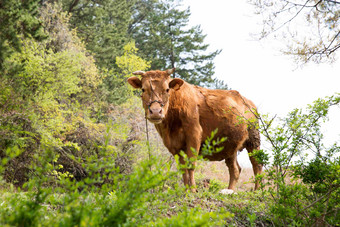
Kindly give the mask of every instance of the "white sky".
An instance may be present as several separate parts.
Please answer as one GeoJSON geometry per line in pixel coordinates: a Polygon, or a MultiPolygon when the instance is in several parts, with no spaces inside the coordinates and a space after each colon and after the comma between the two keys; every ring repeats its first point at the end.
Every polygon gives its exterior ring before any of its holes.
{"type": "MultiPolygon", "coordinates": [[[[222,53],[215,58],[215,69],[216,75],[219,79],[223,79],[231,89],[238,90],[241,94],[250,99],[258,106],[260,112],[272,115],[285,116],[287,113],[295,108],[302,108],[311,103],[318,98],[332,95],[337,92],[340,92],[340,61],[335,62],[333,65],[325,64],[319,65],[309,64],[301,68],[297,68],[292,59],[287,56],[282,55],[279,51],[283,44],[278,41],[254,41],[249,34],[255,33],[260,31],[259,18],[254,15],[252,6],[248,4],[246,0],[233,1],[219,0],[183,0],[184,6],[190,6],[191,12],[190,22],[192,26],[200,24],[204,34],[207,34],[205,42],[210,44],[211,50],[222,49],[222,53]]],[[[332,141],[339,140],[340,136],[340,108],[335,108],[330,115],[330,121],[325,129],[325,135],[327,140],[332,141]]],[[[246,166],[250,165],[246,152],[242,152],[239,158],[240,165],[246,166]]]]}

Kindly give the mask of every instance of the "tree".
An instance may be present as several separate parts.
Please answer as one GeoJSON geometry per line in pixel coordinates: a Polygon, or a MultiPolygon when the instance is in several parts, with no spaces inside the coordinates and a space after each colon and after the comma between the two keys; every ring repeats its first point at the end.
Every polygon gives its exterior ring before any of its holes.
{"type": "Polygon", "coordinates": [[[38,18],[38,10],[39,6],[38,4],[39,0],[29,0],[25,1],[15,0],[1,0],[0,3],[0,70],[2,70],[4,60],[8,57],[14,52],[20,52],[22,45],[21,37],[24,36],[24,37],[31,36],[36,39],[39,40],[46,38],[43,32],[40,20],[38,18]]]}
{"type": "Polygon", "coordinates": [[[129,26],[129,27],[128,31],[130,35],[138,25],[139,26],[142,21],[145,20],[149,12],[153,11],[154,7],[154,5],[159,1],[157,0],[139,0],[134,2],[136,3],[132,5],[132,20],[129,26]]]}
{"type": "Polygon", "coordinates": [[[336,94],[330,97],[321,98],[315,101],[303,109],[295,109],[283,118],[270,117],[263,115],[258,115],[259,128],[262,134],[268,141],[270,147],[268,151],[264,150],[259,150],[254,153],[256,158],[267,165],[265,174],[259,177],[265,179],[261,188],[274,200],[268,204],[268,209],[272,215],[273,225],[278,226],[336,226],[340,220],[340,216],[338,215],[340,202],[340,151],[339,140],[332,141],[334,144],[326,143],[323,131],[324,123],[329,120],[331,108],[335,108],[340,106],[340,94],[336,94]]]}
{"type": "Polygon", "coordinates": [[[127,32],[131,18],[131,8],[135,1],[125,0],[63,0],[63,7],[65,11],[72,14],[70,21],[73,28],[77,28],[79,36],[83,39],[86,44],[87,49],[93,52],[98,66],[110,69],[115,66],[115,58],[123,53],[123,47],[129,40],[127,32]]]}
{"type": "Polygon", "coordinates": [[[85,177],[84,167],[69,156],[79,156],[79,148],[83,147],[85,152],[98,137],[98,133],[104,128],[102,124],[97,124],[97,111],[101,106],[98,96],[98,86],[102,83],[102,79],[98,72],[93,58],[88,52],[74,30],[69,29],[68,18],[59,5],[45,4],[40,10],[40,17],[44,31],[50,36],[42,41],[27,37],[20,37],[21,52],[16,52],[7,57],[3,63],[5,69],[20,64],[20,70],[14,71],[5,70],[1,73],[0,90],[0,158],[9,158],[6,168],[5,179],[9,181],[17,181],[17,185],[22,185],[28,178],[28,173],[37,170],[30,167],[33,160],[43,152],[53,151],[54,154],[59,153],[60,159],[58,163],[64,166],[63,170],[73,172],[75,177],[85,177]],[[14,157],[8,156],[13,149],[18,151],[14,157]]]}
{"type": "Polygon", "coordinates": [[[214,68],[213,59],[220,53],[220,49],[210,53],[206,53],[209,45],[204,43],[205,35],[203,35],[200,26],[188,27],[190,12],[190,8],[181,11],[179,2],[175,0],[167,0],[153,3],[152,7],[146,4],[140,6],[149,9],[146,15],[142,10],[134,15],[134,24],[130,26],[130,35],[136,41],[136,45],[147,60],[151,61],[151,69],[163,69],[177,67],[174,76],[178,76],[193,84],[202,85],[213,85],[217,80],[213,78],[214,72],[214,68]]]}
{"type": "Polygon", "coordinates": [[[275,33],[275,37],[283,39],[287,42],[288,48],[284,52],[285,54],[292,55],[297,63],[304,63],[313,62],[317,63],[326,62],[333,62],[335,59],[335,54],[340,47],[340,32],[339,28],[340,18],[340,1],[328,0],[298,0],[294,1],[284,0],[253,0],[249,1],[255,6],[256,13],[262,15],[263,19],[263,29],[259,38],[264,38],[275,33]]]}
{"type": "Polygon", "coordinates": [[[110,103],[117,104],[121,104],[125,102],[132,96],[133,92],[130,86],[127,85],[126,79],[131,76],[132,76],[132,72],[140,70],[146,70],[150,67],[150,63],[139,57],[137,54],[138,49],[135,46],[135,42],[128,42],[124,47],[124,53],[120,56],[116,57],[116,63],[118,68],[115,70],[110,70],[104,80],[103,89],[106,99],[110,103]]]}
{"type": "MultiPolygon", "coordinates": [[[[41,116],[41,119],[45,117],[49,120],[44,121],[47,125],[57,122],[58,118],[63,118],[62,113],[66,113],[71,106],[76,111],[76,103],[89,107],[94,101],[94,96],[101,79],[92,57],[88,53],[74,31],[69,29],[68,18],[58,5],[54,5],[46,4],[41,10],[40,14],[45,31],[50,37],[42,41],[37,41],[31,38],[22,39],[22,52],[18,52],[13,54],[4,62],[4,66],[8,67],[18,63],[22,64],[21,70],[13,74],[3,73],[0,85],[0,107],[2,115],[9,113],[16,112],[31,113],[36,112],[34,117],[41,116]]],[[[61,128],[66,126],[68,121],[64,120],[61,128]]],[[[57,132],[57,126],[52,131],[57,132]]]]}

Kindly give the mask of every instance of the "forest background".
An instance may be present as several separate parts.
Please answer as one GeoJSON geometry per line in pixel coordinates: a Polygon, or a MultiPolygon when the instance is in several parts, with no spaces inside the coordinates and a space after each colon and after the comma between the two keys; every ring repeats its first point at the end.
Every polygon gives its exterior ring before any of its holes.
{"type": "MultiPolygon", "coordinates": [[[[174,167],[176,161],[165,150],[153,130],[151,138],[151,147],[145,141],[145,122],[137,92],[127,86],[126,79],[134,71],[139,70],[176,68],[175,77],[180,77],[193,84],[211,88],[228,89],[228,85],[214,76],[214,59],[222,50],[209,51],[202,28],[189,25],[190,10],[180,6],[180,1],[134,0],[90,0],[28,1],[7,0],[0,2],[0,131],[1,185],[0,224],[11,226],[49,226],[53,225],[86,226],[133,226],[137,225],[164,226],[170,225],[183,226],[250,225],[324,224],[335,225],[339,223],[339,147],[336,142],[327,147],[322,142],[321,121],[326,121],[329,108],[339,104],[339,95],[318,100],[304,110],[295,109],[271,128],[275,117],[261,116],[259,126],[263,134],[270,142],[272,157],[269,165],[268,153],[263,150],[257,152],[258,158],[268,166],[266,174],[262,176],[264,184],[259,192],[246,192],[224,198],[218,191],[227,185],[217,180],[206,180],[204,175],[200,176],[199,194],[188,194],[179,182],[180,174],[174,167]],[[295,157],[300,157],[299,162],[294,163],[294,169],[288,169],[295,157]],[[312,151],[312,158],[303,158],[306,151],[312,151]]],[[[325,7],[336,3],[325,2],[325,7]]]]}

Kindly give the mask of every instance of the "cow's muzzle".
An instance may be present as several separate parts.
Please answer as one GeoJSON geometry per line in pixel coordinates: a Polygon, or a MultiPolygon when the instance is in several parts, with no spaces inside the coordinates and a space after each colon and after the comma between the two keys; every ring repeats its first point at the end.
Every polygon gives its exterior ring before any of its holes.
{"type": "Polygon", "coordinates": [[[149,121],[156,124],[161,123],[161,122],[163,119],[164,118],[163,109],[164,104],[160,101],[159,100],[155,100],[151,102],[146,106],[148,106],[148,110],[147,117],[149,121]]]}

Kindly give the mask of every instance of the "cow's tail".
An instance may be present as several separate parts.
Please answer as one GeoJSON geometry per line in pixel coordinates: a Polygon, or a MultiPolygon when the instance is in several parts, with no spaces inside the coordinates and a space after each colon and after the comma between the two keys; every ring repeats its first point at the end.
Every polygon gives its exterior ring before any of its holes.
{"type": "MultiPolygon", "coordinates": [[[[259,162],[258,161],[256,157],[251,155],[254,151],[255,150],[260,150],[260,144],[261,142],[260,137],[260,133],[258,128],[252,125],[248,127],[248,138],[245,143],[245,146],[248,152],[251,163],[253,168],[254,176],[260,175],[262,172],[263,164],[259,162]]],[[[259,178],[255,180],[255,185],[254,189],[256,190],[260,187],[260,183],[261,181],[259,178]]]]}
{"type": "Polygon", "coordinates": [[[259,129],[252,125],[249,125],[248,128],[248,138],[245,142],[245,148],[249,151],[247,152],[252,152],[255,148],[256,150],[260,149],[261,141],[259,129]]]}

